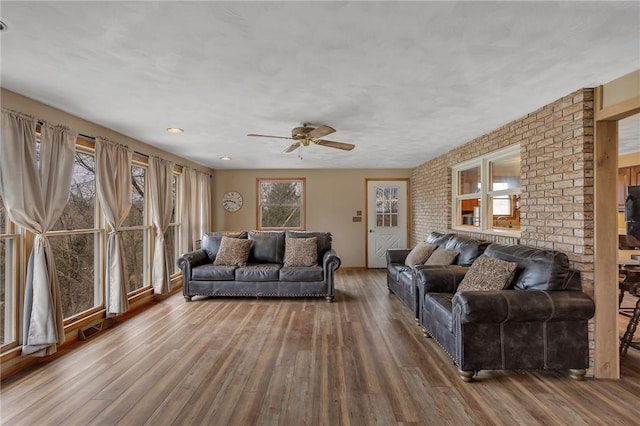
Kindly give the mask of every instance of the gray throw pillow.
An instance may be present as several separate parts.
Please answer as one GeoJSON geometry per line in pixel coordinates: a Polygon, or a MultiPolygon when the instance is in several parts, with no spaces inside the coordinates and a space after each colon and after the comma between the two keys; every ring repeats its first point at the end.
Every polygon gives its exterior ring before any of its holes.
{"type": "Polygon", "coordinates": [[[213,264],[217,266],[235,266],[244,267],[247,265],[247,261],[251,247],[252,241],[247,239],[231,238],[232,237],[223,236],[221,240],[220,246],[213,264]]]}
{"type": "Polygon", "coordinates": [[[475,260],[465,275],[456,291],[481,291],[502,290],[508,287],[513,279],[517,268],[517,263],[489,257],[483,254],[475,260]]]}
{"type": "Polygon", "coordinates": [[[456,251],[447,250],[439,246],[429,257],[423,265],[449,265],[454,263],[459,253],[456,251]]]}
{"type": "Polygon", "coordinates": [[[432,254],[438,247],[437,245],[424,242],[419,242],[410,252],[407,256],[404,263],[408,266],[413,266],[423,264],[432,254]]]}

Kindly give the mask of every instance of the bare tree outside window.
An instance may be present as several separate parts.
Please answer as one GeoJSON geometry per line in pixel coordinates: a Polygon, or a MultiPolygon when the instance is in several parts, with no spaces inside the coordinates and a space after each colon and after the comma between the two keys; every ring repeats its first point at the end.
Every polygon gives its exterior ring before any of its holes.
{"type": "Polygon", "coordinates": [[[149,230],[145,213],[146,167],[138,165],[131,166],[132,178],[132,205],[130,211],[121,228],[121,236],[123,244],[128,272],[128,291],[132,292],[149,285],[148,273],[149,243],[149,230]]]}
{"type": "Polygon", "coordinates": [[[304,179],[258,179],[259,229],[304,229],[304,179]]]}

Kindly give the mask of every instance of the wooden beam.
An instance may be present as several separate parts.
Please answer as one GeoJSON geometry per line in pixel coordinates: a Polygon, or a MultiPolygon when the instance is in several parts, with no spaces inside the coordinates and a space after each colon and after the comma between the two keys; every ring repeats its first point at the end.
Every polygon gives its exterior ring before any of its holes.
{"type": "MultiPolygon", "coordinates": [[[[640,113],[640,95],[627,100],[604,108],[602,108],[601,101],[596,103],[596,107],[595,116],[597,121],[608,120],[616,121],[640,113]]],[[[596,93],[601,92],[599,89],[596,93]]]]}
{"type": "Polygon", "coordinates": [[[618,350],[619,340],[617,325],[618,310],[617,235],[617,182],[618,142],[616,121],[597,121],[595,132],[594,163],[594,249],[595,253],[594,274],[594,298],[596,306],[595,319],[595,377],[600,378],[619,378],[620,374],[618,350]]]}

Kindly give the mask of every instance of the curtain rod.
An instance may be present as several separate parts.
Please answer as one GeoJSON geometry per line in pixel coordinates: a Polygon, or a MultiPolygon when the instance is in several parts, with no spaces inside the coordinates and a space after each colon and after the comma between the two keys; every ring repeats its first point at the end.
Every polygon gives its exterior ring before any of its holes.
{"type": "MultiPolygon", "coordinates": [[[[78,133],[78,137],[82,138],[89,141],[94,142],[96,141],[96,138],[92,136],[87,135],[80,133],[78,133]]],[[[133,153],[147,158],[151,157],[149,155],[135,150],[133,150],[133,153]]],[[[41,126],[46,123],[39,120],[38,120],[37,124],[41,126]]],[[[175,164],[175,165],[184,169],[186,166],[176,163],[175,164]]],[[[208,175],[211,180],[212,176],[212,175],[208,174],[208,175]]]]}

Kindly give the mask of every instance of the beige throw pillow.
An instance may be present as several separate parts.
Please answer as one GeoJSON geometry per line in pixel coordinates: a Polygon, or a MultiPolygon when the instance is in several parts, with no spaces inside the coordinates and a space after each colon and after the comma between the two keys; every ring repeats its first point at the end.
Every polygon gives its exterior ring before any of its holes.
{"type": "Polygon", "coordinates": [[[285,244],[284,267],[301,267],[316,266],[318,253],[317,248],[317,237],[313,237],[309,238],[285,238],[285,244]]]}
{"type": "Polygon", "coordinates": [[[221,240],[220,247],[213,264],[217,266],[235,266],[244,267],[247,265],[247,261],[251,247],[252,241],[247,239],[231,238],[232,237],[223,236],[221,240]]]}
{"type": "Polygon", "coordinates": [[[481,291],[502,290],[508,287],[513,279],[516,271],[517,263],[489,257],[483,254],[475,260],[465,275],[462,281],[458,287],[457,291],[481,291]]]}
{"type": "Polygon", "coordinates": [[[449,265],[454,263],[459,253],[456,251],[447,250],[439,246],[429,257],[424,264],[427,265],[449,265]]]}
{"type": "Polygon", "coordinates": [[[405,260],[405,264],[411,267],[417,265],[423,264],[432,254],[438,247],[437,245],[424,242],[419,242],[410,252],[407,256],[405,260]]]}

